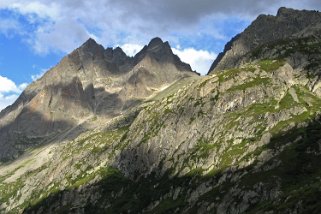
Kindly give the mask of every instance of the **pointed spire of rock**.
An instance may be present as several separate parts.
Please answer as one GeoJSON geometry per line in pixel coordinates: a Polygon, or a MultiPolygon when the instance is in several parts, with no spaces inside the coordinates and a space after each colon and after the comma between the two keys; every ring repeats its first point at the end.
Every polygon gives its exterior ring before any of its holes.
{"type": "Polygon", "coordinates": [[[114,56],[123,57],[128,57],[126,54],[122,49],[123,48],[117,47],[114,49],[114,56]]]}
{"type": "Polygon", "coordinates": [[[278,10],[277,15],[277,17],[286,17],[290,15],[294,12],[294,13],[297,12],[299,12],[292,9],[284,7],[280,7],[278,10]]]}
{"type": "Polygon", "coordinates": [[[179,71],[188,71],[193,72],[190,66],[190,65],[187,64],[181,61],[179,57],[173,53],[170,45],[167,41],[165,42],[160,38],[159,37],[155,37],[150,41],[148,45],[143,48],[139,53],[138,52],[134,58],[135,65],[136,64],[138,63],[146,57],[149,57],[153,59],[159,63],[173,63],[179,71]]]}
{"type": "Polygon", "coordinates": [[[98,45],[96,41],[92,38],[90,38],[83,44],[86,45],[98,45]]]}
{"type": "Polygon", "coordinates": [[[83,44],[82,46],[81,44],[81,48],[85,48],[87,49],[94,48],[98,46],[100,46],[94,39],[90,38],[84,43],[83,44]]]}
{"type": "Polygon", "coordinates": [[[159,46],[164,44],[164,43],[161,38],[157,37],[154,38],[149,42],[148,47],[152,48],[153,47],[159,46]]]}
{"type": "Polygon", "coordinates": [[[162,52],[172,53],[171,47],[170,46],[168,42],[163,42],[162,38],[156,37],[152,39],[147,46],[147,50],[154,52],[156,52],[160,50],[162,50],[162,52]]]}
{"type": "Polygon", "coordinates": [[[94,53],[101,52],[104,50],[103,46],[97,43],[94,39],[90,38],[82,45],[81,45],[80,49],[86,52],[90,52],[94,53]]]}

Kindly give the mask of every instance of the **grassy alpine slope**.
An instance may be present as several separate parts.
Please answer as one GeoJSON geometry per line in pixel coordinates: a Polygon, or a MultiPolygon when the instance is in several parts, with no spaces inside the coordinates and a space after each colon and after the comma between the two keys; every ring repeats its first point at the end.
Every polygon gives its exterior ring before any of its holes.
{"type": "Polygon", "coordinates": [[[43,212],[61,213],[73,211],[81,212],[98,211],[110,213],[117,212],[136,212],[157,213],[179,212],[200,213],[209,212],[220,213],[224,212],[235,213],[249,212],[256,213],[273,210],[285,213],[307,210],[318,212],[321,208],[317,202],[320,195],[320,170],[318,166],[320,159],[320,128],[321,98],[314,93],[318,88],[311,88],[311,79],[308,74],[295,70],[284,60],[258,60],[240,67],[222,71],[209,76],[181,80],[148,101],[131,113],[124,115],[113,124],[83,134],[73,140],[65,142],[59,146],[46,147],[31,152],[33,158],[17,160],[15,167],[1,175],[0,196],[2,211],[12,213],[31,212],[37,210],[43,212]],[[21,169],[30,167],[38,156],[46,151],[50,157],[35,169],[22,172],[21,169]]]}

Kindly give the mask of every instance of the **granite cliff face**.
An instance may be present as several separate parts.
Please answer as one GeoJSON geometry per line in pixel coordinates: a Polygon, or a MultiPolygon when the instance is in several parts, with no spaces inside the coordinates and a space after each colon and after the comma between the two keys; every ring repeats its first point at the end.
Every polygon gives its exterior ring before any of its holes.
{"type": "Polygon", "coordinates": [[[26,148],[49,143],[62,135],[72,128],[81,124],[93,117],[108,120],[135,106],[154,93],[161,89],[182,78],[195,75],[190,66],[182,62],[172,52],[168,42],[163,42],[160,38],[155,38],[134,57],[129,57],[118,47],[114,49],[109,48],[105,49],[92,39],[87,40],[83,45],[61,60],[59,64],[50,70],[40,79],[29,85],[14,104],[0,113],[0,144],[1,148],[0,155],[0,160],[11,159],[19,156],[26,148]]]}
{"type": "MultiPolygon", "coordinates": [[[[256,21],[231,42],[236,46],[245,34],[250,38],[262,31],[275,30],[275,37],[260,38],[260,44],[249,44],[252,48],[241,54],[235,52],[243,61],[235,60],[235,67],[230,68],[228,53],[216,64],[225,68],[200,78],[175,56],[171,54],[168,44],[155,39],[133,58],[128,58],[118,49],[101,49],[103,53],[94,58],[100,66],[95,66],[88,56],[82,58],[74,52],[61,62],[69,63],[69,58],[83,63],[74,63],[81,73],[76,78],[68,73],[63,77],[55,76],[61,82],[65,80],[70,83],[57,88],[54,94],[73,92],[67,96],[73,103],[63,108],[71,108],[82,103],[83,111],[68,112],[74,118],[81,118],[95,111],[95,116],[75,125],[50,144],[45,144],[26,151],[23,156],[10,163],[0,165],[0,208],[1,212],[24,213],[307,213],[321,213],[320,199],[321,123],[320,63],[318,59],[321,47],[320,38],[309,33],[304,36],[292,37],[303,30],[289,30],[288,36],[280,38],[277,30],[284,27],[284,21],[289,29],[295,28],[310,24],[303,32],[315,32],[321,21],[317,22],[318,13],[309,11],[297,11],[281,8],[277,16],[259,16],[274,20],[282,19],[274,24],[256,25],[256,21]],[[120,89],[115,93],[122,101],[113,112],[108,100],[96,98],[106,96],[102,91],[112,90],[104,78],[87,78],[89,73],[105,75],[117,83],[120,89]],[[293,14],[300,14],[296,25],[292,26],[293,14]],[[145,100],[122,104],[134,97],[145,100]],[[97,92],[99,86],[105,89],[97,92]],[[99,60],[108,56],[108,60],[99,60]]],[[[37,82],[28,87],[18,103],[31,103],[41,93],[35,89],[37,82]]],[[[55,67],[39,81],[51,81],[48,75],[55,72],[55,67]]],[[[19,115],[10,108],[0,114],[19,115]]],[[[64,127],[59,124],[55,127],[64,127]]]]}

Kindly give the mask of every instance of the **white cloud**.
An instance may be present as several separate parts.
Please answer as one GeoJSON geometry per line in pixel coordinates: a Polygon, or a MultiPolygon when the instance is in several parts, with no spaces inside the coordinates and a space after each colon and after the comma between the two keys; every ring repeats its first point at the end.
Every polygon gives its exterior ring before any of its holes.
{"type": "MultiPolygon", "coordinates": [[[[8,78],[0,75],[0,111],[6,107],[14,103],[14,102],[18,97],[21,92],[28,86],[28,83],[23,83],[18,85],[8,78]]],[[[48,69],[41,69],[41,72],[37,74],[31,76],[32,80],[34,81],[41,77],[48,69]]]]}
{"type": "Polygon", "coordinates": [[[210,52],[206,50],[198,50],[191,48],[182,49],[178,48],[172,48],[174,54],[178,55],[182,61],[183,61],[190,64],[193,70],[195,70],[203,75],[207,74],[208,71],[210,67],[217,55],[216,53],[210,52]]]}
{"type": "Polygon", "coordinates": [[[35,81],[42,77],[44,73],[39,73],[37,74],[31,75],[32,82],[33,81],[35,81]]]}
{"type": "Polygon", "coordinates": [[[0,76],[0,110],[4,109],[7,106],[12,104],[17,98],[22,91],[26,88],[28,84],[27,83],[23,83],[19,85],[17,85],[11,80],[6,77],[0,76]]]}
{"type": "MultiPolygon", "coordinates": [[[[45,54],[52,52],[60,52],[67,53],[76,48],[90,37],[105,46],[115,46],[115,44],[128,44],[122,48],[131,56],[138,50],[139,46],[133,46],[133,44],[146,44],[151,38],[158,36],[165,40],[169,40],[171,44],[182,44],[184,48],[191,47],[207,50],[209,54],[198,52],[197,56],[202,57],[191,63],[193,67],[204,73],[204,66],[209,64],[208,57],[215,58],[211,52],[222,50],[224,44],[235,32],[238,25],[232,25],[225,20],[242,20],[247,23],[257,15],[263,13],[275,14],[279,6],[294,7],[300,9],[321,9],[320,0],[286,0],[282,1],[272,0],[267,5],[265,1],[250,0],[239,2],[236,8],[234,0],[219,1],[215,0],[191,0],[187,3],[182,0],[149,1],[143,0],[130,1],[126,0],[96,0],[95,2],[82,0],[59,0],[55,1],[47,0],[0,0],[0,9],[11,10],[18,18],[21,14],[24,19],[18,19],[14,22],[0,19],[0,33],[12,35],[11,31],[25,32],[23,40],[28,42],[36,53],[45,54]],[[17,20],[24,20],[17,24],[17,20]],[[186,40],[190,42],[184,44],[186,40]]],[[[190,57],[180,53],[186,62],[190,57]]]]}
{"type": "Polygon", "coordinates": [[[24,15],[29,15],[34,14],[41,18],[55,18],[55,19],[59,18],[60,12],[61,10],[60,5],[54,2],[49,2],[46,0],[36,0],[25,2],[27,1],[21,0],[2,0],[0,4],[0,8],[4,8],[14,10],[24,15]]]}
{"type": "Polygon", "coordinates": [[[14,82],[6,77],[0,76],[0,93],[4,93],[13,92],[18,93],[20,90],[19,89],[14,82]]]}
{"type": "Polygon", "coordinates": [[[39,73],[32,75],[31,76],[32,81],[35,81],[42,77],[45,73],[45,72],[49,70],[50,69],[41,69],[41,71],[39,73]]]}
{"type": "Polygon", "coordinates": [[[238,17],[238,19],[244,19],[244,17],[253,17],[261,13],[275,13],[278,6],[293,6],[299,8],[305,7],[317,9],[321,7],[319,0],[288,1],[283,1],[271,0],[268,5],[264,2],[253,0],[242,1],[235,8],[235,0],[229,0],[222,1],[214,0],[191,0],[187,3],[182,0],[172,0],[154,1],[138,0],[134,1],[122,0],[115,1],[109,0],[96,0],[94,4],[90,1],[80,0],[59,0],[55,1],[47,0],[0,0],[0,9],[4,9],[11,10],[28,18],[29,22],[33,24],[36,23],[29,35],[29,42],[37,53],[45,54],[52,51],[56,51],[69,52],[77,47],[89,37],[97,37],[99,42],[109,46],[114,46],[115,44],[134,43],[146,43],[153,37],[158,36],[171,41],[171,35],[195,37],[199,35],[205,35],[210,36],[214,39],[226,39],[226,35],[218,28],[206,28],[205,25],[209,26],[213,25],[209,17],[214,17],[217,19],[224,17],[238,17]]]}
{"type": "Polygon", "coordinates": [[[125,53],[129,56],[133,56],[137,54],[144,46],[143,45],[135,44],[125,44],[120,46],[125,53]]]}
{"type": "MultiPolygon", "coordinates": [[[[214,39],[229,39],[230,35],[227,37],[222,29],[225,26],[216,27],[215,22],[225,17],[233,17],[239,19],[251,19],[261,13],[276,13],[276,9],[280,6],[284,6],[300,8],[320,9],[321,5],[318,0],[291,1],[289,0],[283,1],[271,0],[268,5],[264,2],[253,0],[242,1],[235,8],[235,0],[229,0],[222,1],[214,0],[191,0],[187,3],[182,0],[172,0],[154,1],[138,0],[134,1],[122,0],[115,1],[109,0],[96,0],[94,4],[90,1],[78,0],[59,0],[55,1],[47,0],[0,0],[0,9],[10,10],[25,17],[32,24],[32,28],[28,29],[29,37],[29,43],[37,53],[45,54],[52,51],[56,51],[69,52],[77,47],[89,37],[96,37],[98,41],[106,46],[113,46],[116,44],[132,43],[137,44],[145,44],[152,38],[157,36],[174,43],[173,37],[180,38],[186,36],[192,39],[202,35],[210,37],[214,39]],[[211,21],[209,17],[215,17],[214,22],[211,21]],[[205,26],[215,26],[213,27],[203,27],[205,26]]],[[[196,42],[202,42],[201,38],[196,42]]],[[[178,40],[175,44],[181,43],[178,40]]]]}
{"type": "Polygon", "coordinates": [[[18,95],[16,94],[14,94],[6,96],[0,93],[0,111],[2,110],[13,103],[18,97],[18,95]]]}
{"type": "Polygon", "coordinates": [[[12,32],[15,32],[15,34],[23,34],[23,29],[20,23],[16,20],[12,18],[3,18],[5,19],[0,19],[0,32],[8,37],[10,37],[12,34],[12,32]]]}
{"type": "Polygon", "coordinates": [[[79,46],[90,37],[92,36],[85,28],[85,27],[79,24],[73,20],[64,19],[54,23],[50,23],[45,26],[40,26],[35,33],[35,38],[30,38],[29,41],[35,51],[40,54],[46,54],[53,51],[61,51],[67,53],[79,46]]]}
{"type": "Polygon", "coordinates": [[[18,86],[19,92],[19,93],[23,91],[28,85],[28,83],[23,83],[18,86]]]}

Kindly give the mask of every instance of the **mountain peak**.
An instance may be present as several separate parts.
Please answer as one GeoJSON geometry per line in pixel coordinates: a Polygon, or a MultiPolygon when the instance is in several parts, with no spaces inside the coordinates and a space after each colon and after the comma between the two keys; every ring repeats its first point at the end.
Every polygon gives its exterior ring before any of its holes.
{"type": "Polygon", "coordinates": [[[285,14],[289,14],[288,13],[293,11],[293,9],[291,9],[284,7],[280,7],[277,12],[277,16],[281,16],[285,14]]]}
{"type": "Polygon", "coordinates": [[[164,44],[163,40],[161,38],[157,37],[154,38],[149,42],[148,47],[153,47],[158,46],[164,44]]]}
{"type": "Polygon", "coordinates": [[[94,54],[97,53],[102,53],[104,51],[104,47],[96,42],[94,39],[90,38],[86,41],[86,42],[81,45],[79,49],[85,52],[89,52],[94,54]]]}
{"type": "Polygon", "coordinates": [[[283,13],[287,13],[290,9],[285,7],[280,7],[278,10],[277,14],[275,15],[279,16],[283,14],[283,13]]]}
{"type": "Polygon", "coordinates": [[[189,65],[181,61],[179,57],[177,55],[173,54],[171,47],[168,41],[164,42],[161,38],[157,37],[154,37],[149,43],[149,44],[144,47],[140,52],[135,55],[134,59],[136,63],[137,64],[147,56],[148,56],[155,60],[159,63],[173,63],[179,71],[188,71],[197,74],[197,73],[193,71],[189,65]]]}
{"type": "Polygon", "coordinates": [[[128,57],[124,51],[123,52],[122,48],[118,47],[115,48],[109,47],[107,49],[106,47],[105,54],[105,55],[110,57],[117,56],[128,57]]]}
{"type": "Polygon", "coordinates": [[[280,7],[276,16],[268,15],[261,15],[249,26],[241,33],[236,36],[230,41],[226,45],[223,52],[219,54],[217,58],[212,65],[210,69],[210,72],[236,67],[243,63],[245,55],[265,44],[269,44],[275,42],[291,38],[302,38],[308,35],[320,35],[320,27],[321,13],[317,11],[301,10],[297,10],[284,7],[280,7]]]}
{"type": "Polygon", "coordinates": [[[89,38],[86,42],[85,41],[81,47],[88,47],[99,46],[99,45],[93,38],[89,38]]]}
{"type": "Polygon", "coordinates": [[[173,55],[171,47],[168,42],[169,41],[164,42],[161,38],[157,37],[154,37],[149,43],[143,50],[145,50],[150,53],[158,53],[162,55],[173,55]]]}
{"type": "Polygon", "coordinates": [[[123,48],[117,47],[114,49],[114,53],[118,55],[123,55],[127,56],[126,53],[121,49],[123,48]]]}

